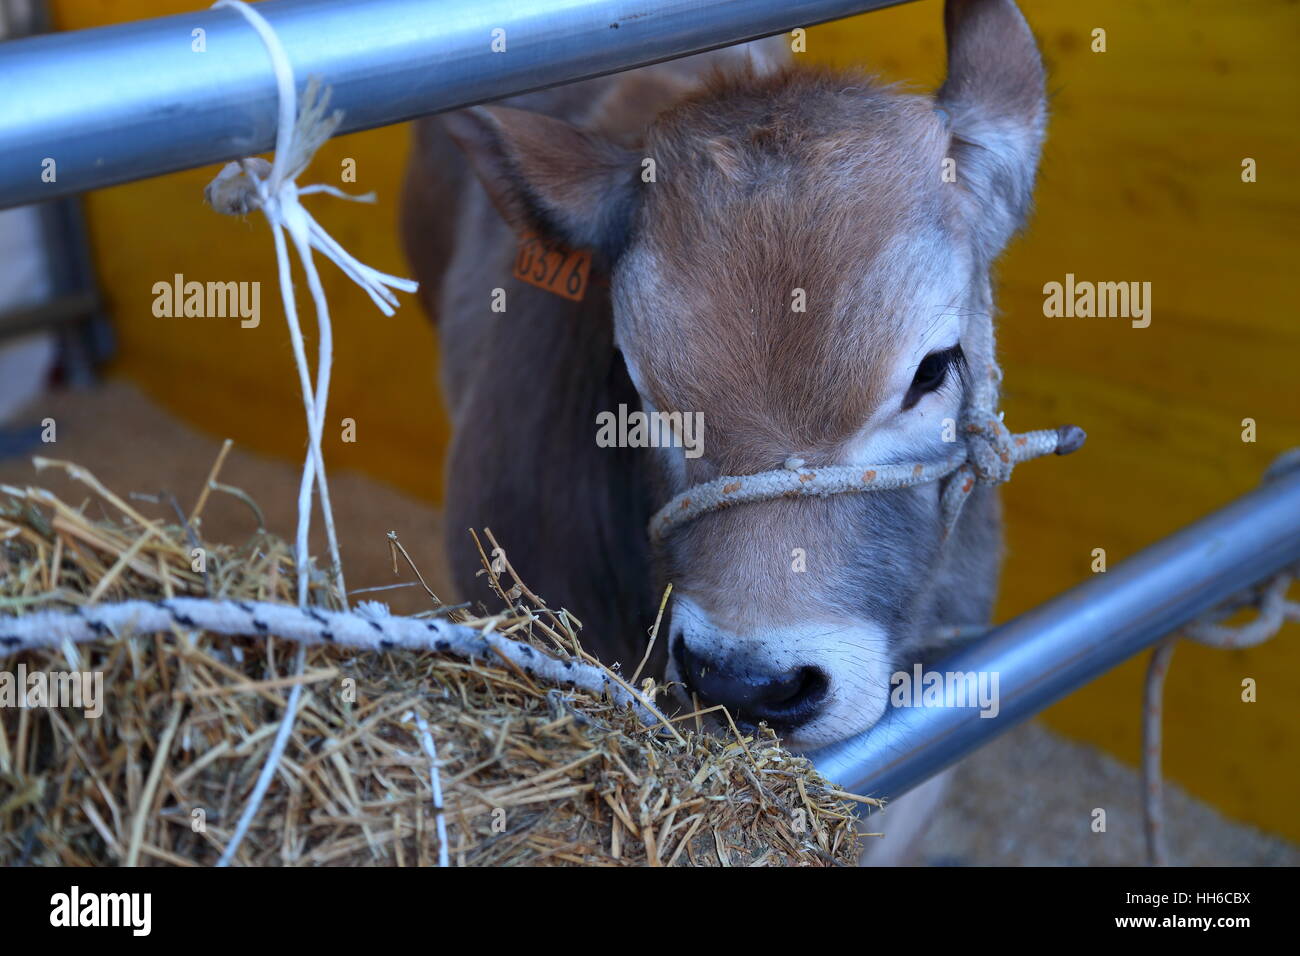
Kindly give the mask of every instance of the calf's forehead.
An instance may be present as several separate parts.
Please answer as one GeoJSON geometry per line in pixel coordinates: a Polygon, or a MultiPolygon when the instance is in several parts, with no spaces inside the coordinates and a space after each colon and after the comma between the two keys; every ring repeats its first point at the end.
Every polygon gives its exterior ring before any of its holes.
{"type": "Polygon", "coordinates": [[[710,432],[710,457],[716,450],[741,456],[731,467],[752,466],[751,454],[826,450],[851,437],[901,387],[918,348],[948,344],[968,279],[967,261],[936,200],[888,201],[884,191],[844,190],[834,196],[808,197],[789,190],[760,191],[740,202],[702,207],[680,217],[649,215],[621,267],[615,291],[619,338],[645,396],[662,409],[707,412],[710,432]],[[734,438],[737,448],[719,448],[734,438]]]}
{"type": "Polygon", "coordinates": [[[636,227],[614,283],[617,336],[642,393],[660,409],[705,412],[708,456],[722,455],[730,468],[755,467],[774,454],[827,451],[853,436],[905,384],[918,347],[953,324],[969,276],[957,206],[942,174],[949,133],[928,99],[842,82],[830,75],[789,74],[756,89],[721,81],[709,93],[662,116],[649,131],[646,148],[657,164],[655,181],[645,184],[636,227]]]}

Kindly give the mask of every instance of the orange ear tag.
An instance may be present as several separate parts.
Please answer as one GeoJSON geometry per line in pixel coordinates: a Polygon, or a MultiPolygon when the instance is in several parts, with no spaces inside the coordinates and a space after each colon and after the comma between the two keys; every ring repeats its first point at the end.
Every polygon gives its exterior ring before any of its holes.
{"type": "Polygon", "coordinates": [[[592,257],[589,250],[573,250],[555,241],[545,239],[531,231],[520,235],[520,243],[513,270],[515,277],[547,291],[573,301],[582,301],[588,284],[592,257]]]}

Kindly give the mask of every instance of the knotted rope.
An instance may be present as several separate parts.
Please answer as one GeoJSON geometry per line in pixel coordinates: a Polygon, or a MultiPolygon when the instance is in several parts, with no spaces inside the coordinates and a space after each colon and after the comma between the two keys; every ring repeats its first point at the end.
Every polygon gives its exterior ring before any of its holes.
{"type": "Polygon", "coordinates": [[[956,434],[961,446],[942,460],[868,465],[846,465],[806,468],[803,459],[789,458],[782,468],[745,476],[725,476],[692,487],[674,497],[651,518],[648,535],[653,543],[660,544],[672,531],[708,513],[739,504],[799,496],[826,497],[832,495],[893,490],[941,481],[945,482],[940,501],[944,540],[948,538],[976,484],[996,485],[1008,481],[1016,464],[1046,455],[1071,453],[1083,445],[1087,434],[1076,426],[1011,434],[996,411],[1001,371],[996,362],[991,315],[976,316],[962,345],[973,374],[956,434]]]}
{"type": "MultiPolygon", "coordinates": [[[[1161,769],[1163,704],[1163,686],[1178,640],[1184,637],[1202,645],[1223,649],[1241,649],[1261,644],[1275,636],[1287,621],[1300,621],[1300,602],[1287,600],[1288,589],[1300,572],[1299,565],[1287,569],[1267,581],[1231,598],[1158,644],[1151,655],[1144,684],[1142,777],[1144,820],[1148,861],[1153,866],[1169,865],[1164,838],[1163,781],[1161,769]],[[1219,622],[1246,608],[1255,608],[1257,616],[1239,627],[1225,627],[1219,622]]],[[[1300,447],[1281,454],[1264,474],[1265,483],[1300,469],[1300,447]]]]}
{"type": "Polygon", "coordinates": [[[312,486],[319,485],[321,506],[339,599],[346,604],[346,591],[321,446],[321,437],[332,369],[332,327],[327,300],[313,259],[313,250],[319,250],[364,290],[385,315],[393,315],[398,302],[389,287],[412,293],[419,287],[415,282],[383,273],[359,262],[326,233],[299,201],[301,195],[324,192],[348,200],[374,202],[374,195],[352,196],[327,185],[298,188],[295,179],[306,169],[318,148],[335,132],[342,118],[340,110],[326,116],[330,90],[321,91],[318,78],[309,78],[299,112],[292,68],[278,36],[261,14],[241,0],[218,0],[214,8],[230,8],[241,14],[258,33],[270,56],[278,89],[278,117],[274,163],[252,157],[227,164],[205,191],[205,197],[215,210],[237,216],[260,208],[272,228],[279,272],[279,282],[307,419],[309,447],[300,485],[296,546],[299,604],[307,603],[312,486]],[[313,297],[319,332],[316,384],[313,390],[292,284],[289,258],[284,238],[285,231],[291,236],[313,297]]]}

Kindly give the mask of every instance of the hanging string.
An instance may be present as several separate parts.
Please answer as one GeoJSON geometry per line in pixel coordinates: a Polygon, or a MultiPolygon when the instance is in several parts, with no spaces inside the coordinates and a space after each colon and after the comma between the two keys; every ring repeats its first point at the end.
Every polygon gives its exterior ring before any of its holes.
{"type": "MultiPolygon", "coordinates": [[[[228,164],[204,193],[217,211],[241,215],[256,208],[262,211],[271,226],[276,251],[280,288],[306,415],[309,446],[300,481],[296,543],[298,603],[305,610],[309,604],[310,538],[313,486],[318,488],[338,602],[347,609],[347,592],[321,445],[333,361],[333,336],[328,304],[312,252],[321,251],[364,289],[385,315],[392,315],[397,302],[389,287],[415,292],[417,283],[380,272],[360,263],[331,238],[299,202],[300,195],[322,192],[346,199],[373,202],[373,195],[354,197],[328,186],[297,187],[296,177],[306,169],[318,148],[334,133],[342,118],[341,111],[328,115],[329,89],[321,90],[317,78],[309,78],[299,112],[292,68],[278,36],[262,15],[241,0],[219,0],[213,7],[235,9],[258,33],[271,58],[278,91],[278,116],[274,162],[268,167],[264,161],[251,158],[228,164]],[[318,331],[316,382],[313,389],[293,288],[285,231],[291,236],[314,302],[318,331]]],[[[217,864],[221,868],[230,864],[258,810],[286,748],[304,685],[294,684],[273,744],[234,832],[217,864]]],[[[294,660],[294,674],[301,675],[305,665],[305,645],[300,644],[294,660]]]]}
{"type": "MultiPolygon", "coordinates": [[[[1300,573],[1300,565],[1285,570],[1270,579],[1237,595],[1203,615],[1180,632],[1163,639],[1151,655],[1144,684],[1142,727],[1142,798],[1148,863],[1153,866],[1169,865],[1164,833],[1164,788],[1161,766],[1162,754],[1163,686],[1178,640],[1183,637],[1206,646],[1224,649],[1241,649],[1258,645],[1274,637],[1288,621],[1300,621],[1300,602],[1288,600],[1287,595],[1293,581],[1300,573]],[[1221,621],[1246,608],[1253,608],[1257,614],[1239,627],[1225,627],[1221,621]]],[[[1300,469],[1300,447],[1281,454],[1267,470],[1263,480],[1267,482],[1300,469]]]]}

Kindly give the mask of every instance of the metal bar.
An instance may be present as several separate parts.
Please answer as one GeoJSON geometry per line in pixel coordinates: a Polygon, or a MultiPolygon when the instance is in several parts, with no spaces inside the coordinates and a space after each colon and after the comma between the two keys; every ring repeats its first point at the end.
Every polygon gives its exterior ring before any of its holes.
{"type": "Polygon", "coordinates": [[[978,708],[957,706],[894,707],[868,732],[810,754],[820,772],[848,791],[892,798],[899,796],[1007,730],[1143,650],[1213,606],[1300,560],[1300,469],[1272,481],[1053,600],[1005,624],[945,660],[926,667],[929,672],[998,674],[1000,698],[997,717],[981,717],[978,708]]]}
{"type": "MultiPolygon", "coordinates": [[[[315,73],[333,88],[333,104],[345,112],[341,134],[394,123],[414,117],[652,63],[892,5],[902,0],[365,0],[271,0],[256,5],[280,36],[300,81],[315,73]],[[505,52],[493,52],[493,30],[504,30],[505,52]]],[[[236,11],[204,9],[193,13],[0,43],[0,209],[268,151],[274,145],[276,93],[268,57],[258,36],[236,11]],[[56,179],[43,176],[48,158],[56,162],[56,179]],[[199,30],[205,52],[195,51],[199,30]]]]}
{"type": "Polygon", "coordinates": [[[36,331],[88,319],[99,309],[99,299],[93,292],[77,292],[62,295],[40,304],[0,313],[0,342],[36,331]]]}

